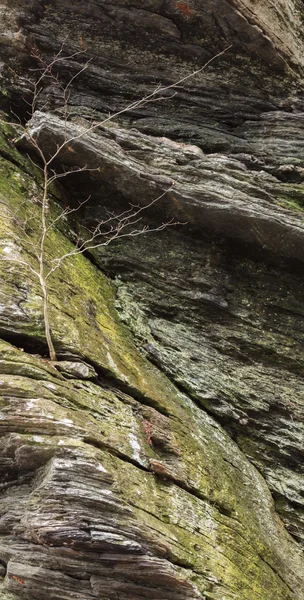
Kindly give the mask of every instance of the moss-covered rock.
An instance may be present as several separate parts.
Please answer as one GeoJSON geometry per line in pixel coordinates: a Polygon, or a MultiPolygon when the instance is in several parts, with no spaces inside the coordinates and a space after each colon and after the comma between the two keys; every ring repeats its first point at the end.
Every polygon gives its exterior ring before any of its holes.
{"type": "Polygon", "coordinates": [[[153,227],[172,219],[188,223],[180,231],[164,230],[162,236],[132,239],[121,247],[66,259],[49,278],[49,315],[58,361],[48,361],[42,312],[42,292],[37,274],[37,245],[41,236],[41,174],[23,150],[33,152],[24,135],[16,148],[16,129],[3,114],[0,136],[0,510],[0,597],[4,600],[204,600],[303,600],[303,565],[298,544],[303,528],[302,432],[302,282],[296,271],[303,260],[303,106],[301,77],[303,72],[303,3],[299,0],[232,1],[112,0],[105,2],[13,0],[0,3],[0,105],[26,122],[33,80],[37,77],[37,52],[48,62],[59,52],[54,78],[43,81],[31,130],[46,150],[92,123],[119,111],[118,117],[66,147],[54,169],[95,166],[99,171],[65,179],[65,188],[50,188],[48,223],[57,219],[64,204],[90,198],[71,220],[60,219],[48,231],[44,266],[47,271],[62,256],[72,251],[79,231],[110,212],[122,213],[131,201],[135,205],[152,202],[153,209],[142,222],[153,227]],[[136,103],[156,88],[164,100],[136,103]],[[62,89],[69,90],[68,124],[62,105],[62,89]],[[232,42],[233,46],[202,70],[204,63],[232,42]],[[179,86],[167,92],[157,86],[181,81],[179,86]],[[104,269],[119,282],[116,287],[103,273],[104,269]],[[123,110],[134,101],[133,110],[123,110]]]}
{"type": "MultiPolygon", "coordinates": [[[[115,552],[116,570],[112,580],[107,574],[107,597],[112,598],[112,589],[124,578],[131,590],[141,586],[144,578],[149,581],[149,572],[154,571],[160,594],[165,594],[169,580],[178,595],[181,585],[192,599],[208,591],[213,598],[221,598],[224,588],[228,598],[258,599],[263,592],[265,598],[274,599],[301,598],[289,586],[298,586],[296,559],[292,554],[293,543],[275,517],[271,500],[263,480],[218,426],[191,404],[185,410],[177,391],[175,395],[176,413],[170,419],[117,390],[81,380],[66,380],[48,363],[19,351],[6,343],[1,343],[1,418],[3,475],[8,489],[1,501],[7,521],[15,527],[15,539],[9,540],[10,527],[2,532],[1,554],[8,563],[8,573],[3,586],[14,592],[22,579],[25,592],[39,585],[49,594],[49,583],[45,580],[59,580],[60,588],[56,593],[61,598],[68,588],[66,576],[72,574],[72,565],[62,548],[69,547],[82,568],[103,578],[103,558],[94,565],[90,558],[90,552],[115,552]],[[138,573],[126,573],[123,567],[125,555],[142,566],[138,573]],[[11,487],[16,476],[21,486],[17,496],[17,504],[11,505],[11,487]],[[56,553],[62,556],[60,569],[54,562],[56,553]],[[14,362],[19,366],[19,376],[15,374],[14,362]],[[16,545],[24,540],[16,556],[16,545]],[[286,562],[286,551],[291,553],[286,562]]],[[[88,594],[83,580],[83,599],[88,594]]]]}
{"type": "Polygon", "coordinates": [[[256,254],[245,256],[238,251],[233,254],[231,246],[219,242],[204,240],[191,241],[179,233],[168,232],[157,240],[151,238],[145,241],[143,253],[143,241],[124,245],[124,260],[118,248],[109,250],[100,258],[110,271],[117,274],[117,294],[116,305],[124,321],[132,328],[142,352],[164,371],[175,383],[220,422],[264,475],[277,501],[280,512],[291,533],[301,541],[303,537],[301,456],[303,435],[303,334],[302,330],[303,294],[302,276],[296,272],[289,273],[283,264],[261,265],[256,254]]]}
{"type": "MultiPolygon", "coordinates": [[[[296,547],[275,515],[271,496],[262,478],[217,423],[184,395],[154,366],[139,353],[126,326],[121,324],[114,306],[116,288],[87,257],[80,255],[63,263],[50,280],[50,315],[54,340],[60,354],[86,361],[95,367],[94,381],[73,378],[44,358],[26,353],[22,348],[1,341],[0,379],[3,474],[6,490],[1,499],[4,525],[1,531],[1,557],[8,566],[2,592],[33,599],[42,592],[50,598],[62,599],[76,591],[74,573],[78,573],[77,588],[83,600],[91,597],[92,585],[96,598],[114,598],[123,593],[125,598],[141,598],[148,587],[150,597],[165,598],[228,598],[282,600],[302,598],[300,568],[296,547]],[[109,563],[115,555],[115,568],[109,576],[109,563]],[[11,495],[18,484],[15,504],[11,495]]],[[[19,219],[30,221],[29,237],[33,244],[39,237],[39,205],[31,195],[35,185],[21,168],[5,162],[3,182],[2,252],[13,260],[1,262],[3,298],[1,328],[7,338],[34,346],[44,340],[39,283],[28,266],[13,262],[15,256],[36,268],[28,237],[20,236],[19,219]],[[11,182],[10,192],[4,185],[11,182]]],[[[53,227],[47,241],[47,262],[71,250],[71,243],[60,229],[53,227]]]]}

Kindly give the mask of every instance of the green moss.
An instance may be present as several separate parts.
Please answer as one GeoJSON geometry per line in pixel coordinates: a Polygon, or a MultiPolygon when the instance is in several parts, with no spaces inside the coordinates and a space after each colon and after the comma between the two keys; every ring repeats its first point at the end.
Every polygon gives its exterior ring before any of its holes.
{"type": "MultiPolygon", "coordinates": [[[[117,511],[118,528],[123,532],[127,513],[129,527],[136,526],[143,544],[152,552],[176,564],[176,576],[195,581],[201,592],[210,590],[210,572],[217,591],[223,586],[244,600],[258,600],[262,593],[267,600],[286,600],[290,597],[287,588],[276,576],[277,563],[269,542],[269,532],[258,526],[257,512],[250,489],[246,485],[249,473],[243,472],[245,463],[234,469],[225,460],[231,451],[231,460],[238,464],[233,444],[219,429],[213,438],[214,428],[199,410],[192,408],[190,414],[185,410],[181,413],[180,399],[176,396],[175,418],[169,421],[124,395],[117,396],[113,391],[103,390],[93,382],[66,381],[47,363],[20,351],[6,343],[1,343],[0,348],[3,360],[0,388],[3,414],[8,406],[18,420],[18,434],[22,447],[27,446],[33,448],[26,455],[25,467],[30,469],[34,457],[34,464],[44,464],[51,452],[60,455],[68,445],[69,453],[74,450],[102,465],[114,480],[112,490],[124,507],[130,506],[131,513],[117,511]],[[179,453],[164,452],[148,445],[142,425],[142,417],[149,418],[153,425],[167,437],[169,426],[179,453]],[[167,470],[155,474],[137,468],[131,460],[149,469],[149,456],[158,460],[167,470]],[[28,420],[17,416],[29,414],[32,434],[28,433],[28,420]],[[23,362],[20,373],[16,376],[16,366],[23,362]],[[232,517],[222,513],[223,508],[232,512],[232,517]],[[15,399],[12,409],[10,397],[15,399]],[[189,488],[184,490],[178,482],[189,488]]],[[[266,491],[261,508],[262,513],[267,513],[269,500],[266,491]]],[[[39,489],[31,497],[31,502],[40,502],[39,489]]]]}
{"type": "Polygon", "coordinates": [[[279,206],[291,210],[298,212],[303,212],[304,208],[304,202],[303,198],[304,190],[304,184],[283,184],[277,186],[276,193],[276,199],[275,203],[279,206]]]}
{"type": "Polygon", "coordinates": [[[193,577],[201,592],[212,589],[208,580],[208,573],[212,573],[212,579],[218,594],[220,587],[229,589],[232,596],[250,600],[261,597],[285,600],[291,597],[287,587],[277,582],[275,574],[264,559],[259,558],[243,536],[242,529],[231,525],[229,518],[219,514],[216,508],[203,503],[183,490],[175,487],[168,482],[152,478],[146,473],[136,471],[132,466],[125,463],[114,464],[118,460],[111,457],[112,466],[105,457],[102,462],[110,471],[116,473],[113,490],[133,507],[133,515],[137,521],[143,523],[142,531],[149,541],[149,548],[161,548],[163,556],[176,564],[193,570],[193,577]]]}
{"type": "MultiPolygon", "coordinates": [[[[274,550],[283,531],[272,519],[271,500],[266,486],[228,437],[211,419],[180,394],[164,375],[139,355],[129,331],[120,321],[114,307],[116,290],[103,274],[82,254],[65,261],[49,280],[50,303],[49,308],[53,337],[59,351],[79,356],[95,366],[100,373],[107,373],[117,383],[134,394],[134,398],[109,390],[104,390],[92,382],[67,381],[48,364],[4,343],[0,344],[1,400],[4,413],[9,406],[18,424],[18,435],[37,452],[40,443],[35,436],[43,436],[42,445],[49,446],[56,455],[66,446],[102,462],[114,479],[113,490],[124,505],[131,508],[130,521],[140,532],[144,545],[159,555],[176,563],[179,577],[194,579],[202,592],[212,593],[212,585],[208,579],[209,572],[216,578],[216,588],[230,589],[232,597],[240,597],[244,600],[287,600],[290,596],[286,586],[275,574],[283,567],[274,550]],[[148,442],[144,427],[144,419],[152,423],[152,447],[148,442]],[[255,499],[255,488],[247,485],[255,476],[259,493],[255,499]],[[153,442],[154,438],[164,441],[162,445],[153,442]],[[34,398],[35,410],[29,413],[34,398]],[[29,422],[24,416],[28,414],[32,417],[29,422]],[[183,568],[193,569],[190,575],[183,568]]],[[[40,232],[39,185],[19,167],[2,158],[0,162],[0,194],[3,214],[0,224],[3,243],[15,243],[15,235],[19,235],[16,252],[36,269],[32,244],[38,243],[40,232]],[[20,236],[19,220],[28,224],[27,236],[20,236]]],[[[43,338],[41,295],[38,278],[26,267],[12,263],[1,263],[3,289],[8,309],[4,322],[6,330],[26,334],[36,341],[43,338]],[[11,296],[20,310],[16,318],[9,305],[11,296]]],[[[51,261],[70,252],[74,247],[61,230],[52,228],[46,240],[46,269],[52,265],[51,261]]],[[[60,209],[51,202],[50,214],[53,219],[60,209]]],[[[41,453],[41,461],[50,455],[41,453]]]]}
{"type": "Polygon", "coordinates": [[[0,155],[18,165],[23,170],[29,174],[33,174],[35,177],[39,176],[39,170],[35,167],[33,163],[30,163],[28,159],[17,150],[15,143],[16,138],[20,135],[20,129],[17,124],[15,125],[7,122],[4,115],[3,116],[0,111],[0,155]]]}
{"type": "Polygon", "coordinates": [[[298,202],[287,197],[286,198],[285,200],[281,199],[276,201],[276,204],[281,207],[290,210],[298,212],[303,212],[304,210],[304,205],[303,200],[299,199],[299,201],[298,202]]]}
{"type": "MultiPolygon", "coordinates": [[[[162,377],[155,372],[151,379],[150,367],[142,361],[138,365],[138,358],[128,330],[119,323],[114,307],[115,290],[103,275],[81,254],[65,261],[49,280],[50,300],[50,315],[54,340],[58,347],[83,356],[119,380],[153,399],[154,403],[158,404],[154,388],[161,385],[162,377]],[[161,381],[156,385],[154,378],[161,381]]],[[[38,267],[32,252],[34,244],[38,244],[41,233],[40,226],[40,209],[36,199],[40,192],[35,181],[6,160],[0,157],[0,196],[3,202],[4,210],[0,228],[5,243],[17,235],[19,240],[13,242],[18,252],[21,247],[21,257],[36,270],[38,267]],[[28,230],[27,237],[23,236],[25,225],[28,230]]],[[[41,292],[38,280],[27,267],[12,262],[12,266],[2,263],[2,272],[6,274],[8,289],[19,281],[26,279],[28,289],[25,300],[21,300],[22,308],[28,316],[29,324],[19,327],[19,331],[43,339],[43,325],[41,292]]],[[[50,230],[46,243],[46,271],[51,267],[50,258],[59,258],[73,250],[73,246],[60,230],[54,228],[50,230]]],[[[51,205],[50,219],[56,218],[59,209],[51,205]]],[[[165,405],[165,395],[162,391],[162,404],[165,405]]]]}

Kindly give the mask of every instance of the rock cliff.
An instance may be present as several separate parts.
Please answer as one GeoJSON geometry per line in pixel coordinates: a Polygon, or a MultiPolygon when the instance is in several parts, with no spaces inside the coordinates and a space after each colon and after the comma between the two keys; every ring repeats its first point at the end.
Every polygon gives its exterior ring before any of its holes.
{"type": "Polygon", "coordinates": [[[0,249],[1,253],[0,318],[0,600],[195,600],[304,600],[303,358],[304,164],[304,5],[302,0],[187,0],[64,0],[0,0],[0,249]],[[49,280],[49,312],[58,361],[48,361],[39,281],[28,265],[35,265],[34,249],[40,235],[42,176],[27,135],[20,136],[18,122],[27,123],[32,81],[38,81],[33,48],[48,62],[63,48],[56,66],[57,81],[45,79],[28,130],[46,155],[68,138],[73,139],[54,163],[55,172],[76,171],[50,188],[50,209],[54,221],[64,206],[81,207],[50,229],[46,242],[46,265],[74,249],[77,236],[110,214],[120,214],[131,206],[152,205],[141,213],[144,227],[158,228],[161,223],[180,222],[157,232],[123,239],[64,261],[49,280]],[[62,103],[62,88],[69,86],[68,121],[62,103]],[[136,103],[159,88],[165,90],[151,101],[136,103]]]}

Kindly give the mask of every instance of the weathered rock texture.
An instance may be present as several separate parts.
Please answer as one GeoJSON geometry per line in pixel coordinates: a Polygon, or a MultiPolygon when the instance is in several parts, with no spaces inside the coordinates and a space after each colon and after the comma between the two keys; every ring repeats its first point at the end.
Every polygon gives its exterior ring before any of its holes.
{"type": "Polygon", "coordinates": [[[0,474],[0,600],[145,600],[304,600],[304,566],[301,551],[304,539],[303,422],[303,290],[304,102],[302,88],[304,45],[304,6],[302,1],[192,0],[38,1],[0,0],[0,88],[1,98],[0,181],[1,284],[0,289],[0,474]],[[6,259],[10,256],[34,262],[31,244],[39,239],[41,174],[27,155],[30,141],[7,122],[18,116],[24,122],[36,65],[30,53],[34,43],[48,61],[65,42],[58,68],[58,81],[66,85],[91,58],[87,67],[71,84],[69,124],[64,123],[60,85],[45,80],[37,111],[29,126],[44,152],[51,152],[67,135],[78,136],[57,158],[56,170],[86,166],[99,170],[70,176],[61,187],[53,187],[50,209],[55,218],[63,203],[73,206],[90,197],[70,221],[60,221],[47,238],[47,262],[71,250],[76,237],[110,211],[119,214],[131,204],[144,205],[166,192],[142,218],[149,227],[172,219],[185,223],[157,234],[128,239],[65,262],[50,280],[50,318],[59,361],[51,364],[47,359],[38,279],[23,265],[6,259]],[[168,86],[200,68],[212,56],[233,44],[206,69],[163,95],[168,97],[125,112],[85,134],[85,130],[154,90],[156,85],[168,86]]]}

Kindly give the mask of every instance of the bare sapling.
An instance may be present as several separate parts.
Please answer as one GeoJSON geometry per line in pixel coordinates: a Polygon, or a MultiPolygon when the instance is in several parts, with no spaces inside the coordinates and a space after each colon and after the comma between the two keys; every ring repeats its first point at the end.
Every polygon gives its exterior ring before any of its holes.
{"type": "MultiPolygon", "coordinates": [[[[151,102],[168,99],[167,92],[175,89],[204,70],[214,60],[226,52],[230,46],[217,54],[201,67],[175,82],[167,86],[158,85],[152,92],[128,105],[124,108],[100,121],[93,122],[86,127],[78,127],[73,135],[69,134],[72,128],[68,127],[69,115],[69,103],[72,84],[88,67],[90,61],[86,62],[66,84],[62,85],[58,72],[62,61],[72,60],[86,51],[82,50],[66,56],[64,50],[65,40],[56,55],[47,63],[36,46],[32,48],[31,55],[37,65],[34,71],[34,83],[31,77],[28,82],[32,87],[30,101],[26,100],[28,108],[28,120],[25,125],[17,124],[18,136],[14,141],[24,137],[28,145],[38,158],[39,163],[34,165],[41,171],[42,179],[39,195],[34,199],[39,206],[38,238],[33,241],[29,226],[32,218],[12,212],[10,218],[18,233],[12,233],[13,240],[21,246],[25,246],[31,256],[30,260],[19,254],[3,254],[1,259],[25,267],[39,282],[43,303],[43,320],[50,361],[57,361],[56,353],[51,332],[49,302],[49,279],[66,259],[109,244],[118,239],[125,237],[133,237],[162,230],[171,225],[177,224],[173,220],[151,227],[142,224],[145,211],[157,202],[173,189],[174,182],[161,194],[144,206],[130,205],[129,209],[117,214],[110,214],[77,240],[71,250],[51,260],[46,254],[47,242],[51,231],[55,228],[72,213],[78,211],[87,200],[80,202],[76,208],[65,207],[56,214],[50,209],[50,199],[52,186],[59,180],[70,175],[98,170],[87,165],[70,169],[59,169],[54,166],[60,164],[60,155],[76,141],[88,135],[124,113],[135,110],[151,102]],[[45,95],[45,103],[40,103],[46,86],[55,86],[60,92],[64,123],[64,138],[62,143],[56,145],[50,155],[44,148],[31,122],[39,105],[39,110],[43,112],[48,102],[48,94],[45,95]]],[[[10,213],[6,204],[4,219],[10,213]]]]}

